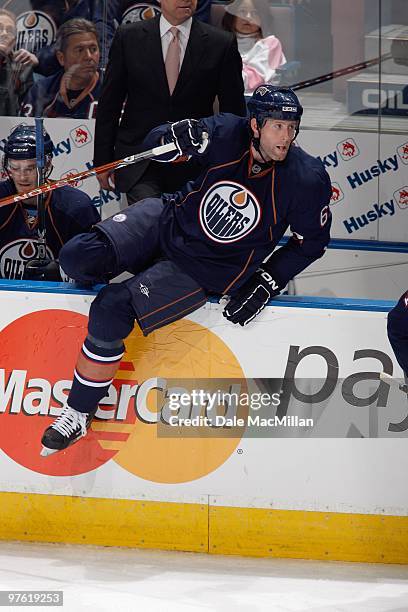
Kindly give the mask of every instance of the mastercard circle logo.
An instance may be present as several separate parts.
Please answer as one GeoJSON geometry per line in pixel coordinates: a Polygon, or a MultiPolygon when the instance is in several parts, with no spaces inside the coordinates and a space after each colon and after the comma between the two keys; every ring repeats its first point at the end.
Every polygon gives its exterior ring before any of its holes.
{"type": "MultiPolygon", "coordinates": [[[[197,380],[215,378],[214,387],[205,390],[216,391],[219,379],[244,379],[243,372],[234,354],[218,336],[197,323],[184,319],[157,330],[145,338],[137,328],[126,340],[127,349],[107,398],[101,404],[100,409],[109,411],[110,420],[94,420],[86,437],[66,450],[44,458],[40,456],[42,434],[60,412],[70,388],[74,366],[87,331],[87,316],[66,310],[55,309],[35,312],[23,316],[11,323],[0,332],[0,448],[11,459],[34,472],[55,476],[74,476],[92,471],[112,459],[126,471],[143,479],[159,483],[178,483],[192,481],[213,472],[227,460],[235,450],[244,432],[244,428],[204,431],[197,428],[176,428],[174,435],[166,436],[160,435],[160,411],[164,404],[154,391],[149,393],[145,409],[150,410],[152,418],[143,421],[138,415],[138,401],[137,390],[145,381],[160,378],[191,391],[197,380]]],[[[237,418],[246,415],[238,408],[237,418]]]]}
{"type": "MultiPolygon", "coordinates": [[[[105,449],[100,443],[102,439],[127,440],[127,433],[116,432],[92,431],[82,440],[68,449],[45,458],[40,456],[42,434],[60,412],[70,387],[77,356],[87,332],[87,317],[74,312],[56,309],[34,312],[16,319],[0,332],[0,447],[12,460],[33,471],[46,475],[65,476],[82,474],[96,469],[111,459],[116,451],[105,449]]],[[[129,420],[123,424],[134,422],[136,413],[129,411],[129,420]]]]}

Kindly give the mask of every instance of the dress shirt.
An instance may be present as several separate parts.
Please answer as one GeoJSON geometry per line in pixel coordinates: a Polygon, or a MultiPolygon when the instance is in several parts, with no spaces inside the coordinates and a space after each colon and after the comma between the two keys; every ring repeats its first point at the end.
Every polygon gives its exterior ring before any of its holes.
{"type": "Polygon", "coordinates": [[[192,19],[191,17],[181,24],[177,26],[172,26],[162,14],[160,20],[160,33],[162,46],[163,60],[165,61],[167,53],[168,47],[172,39],[172,34],[170,31],[170,27],[176,27],[179,31],[180,55],[180,70],[182,65],[192,25],[192,19]]]}

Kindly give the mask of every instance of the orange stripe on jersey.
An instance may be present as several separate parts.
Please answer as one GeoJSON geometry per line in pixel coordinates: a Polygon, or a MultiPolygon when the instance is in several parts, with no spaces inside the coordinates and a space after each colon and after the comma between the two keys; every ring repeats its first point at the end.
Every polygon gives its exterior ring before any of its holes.
{"type": "Polygon", "coordinates": [[[207,299],[204,299],[189,307],[175,314],[163,319],[156,323],[152,325],[143,328],[143,331],[146,331],[152,328],[154,328],[172,319],[179,319],[181,314],[193,312],[196,308],[197,309],[206,303],[207,299]]]}
{"type": "Polygon", "coordinates": [[[154,310],[139,318],[140,321],[148,317],[149,317],[158,312],[169,307],[170,306],[191,296],[201,291],[201,289],[198,289],[177,299],[165,305],[154,310]]]}
{"type": "Polygon", "coordinates": [[[61,248],[64,244],[64,242],[55,224],[51,210],[50,204],[52,192],[50,192],[46,204],[49,217],[54,230],[61,244],[61,248]]]}
{"type": "Polygon", "coordinates": [[[275,203],[275,166],[273,167],[272,178],[272,202],[274,219],[274,223],[276,226],[277,220],[276,208],[275,203]]]}
{"type": "Polygon", "coordinates": [[[230,289],[245,272],[254,254],[255,250],[253,249],[249,256],[247,261],[244,267],[241,271],[235,278],[227,287],[223,292],[223,294],[226,294],[230,289]]]}
{"type": "Polygon", "coordinates": [[[270,167],[267,168],[258,174],[251,174],[251,170],[254,162],[254,156],[253,158],[252,148],[250,151],[250,155],[248,161],[248,178],[251,179],[257,179],[263,177],[269,172],[273,169],[275,168],[274,162],[272,163],[270,167]]]}
{"type": "Polygon", "coordinates": [[[18,202],[14,207],[9,216],[1,226],[0,225],[0,230],[7,226],[7,225],[14,215],[16,211],[19,206],[18,202]]]}
{"type": "Polygon", "coordinates": [[[209,168],[205,175],[201,184],[198,189],[195,190],[188,193],[184,199],[178,204],[176,204],[176,206],[180,206],[184,204],[188,198],[189,197],[194,194],[199,192],[201,189],[210,172],[239,163],[240,163],[245,156],[249,153],[248,149],[239,159],[216,166],[209,168]]]}
{"type": "Polygon", "coordinates": [[[66,107],[72,109],[85,99],[95,87],[99,79],[99,74],[96,72],[90,83],[87,87],[83,89],[80,95],[73,101],[69,102],[67,95],[67,81],[70,77],[66,72],[61,79],[60,88],[60,93],[66,107]]]}

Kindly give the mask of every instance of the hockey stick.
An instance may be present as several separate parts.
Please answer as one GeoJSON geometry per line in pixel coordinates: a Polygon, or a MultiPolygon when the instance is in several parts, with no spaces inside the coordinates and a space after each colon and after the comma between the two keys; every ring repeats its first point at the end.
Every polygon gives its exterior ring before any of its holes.
{"type": "MultiPolygon", "coordinates": [[[[37,198],[38,231],[38,259],[42,261],[46,260],[47,256],[46,243],[46,221],[45,198],[44,194],[40,194],[37,198]]],[[[45,183],[45,166],[44,143],[43,118],[35,118],[36,148],[36,158],[38,181],[38,185],[41,185],[45,183]]]]}
{"type": "Polygon", "coordinates": [[[392,53],[388,53],[373,59],[360,62],[356,64],[316,77],[290,85],[289,85],[294,91],[307,88],[318,84],[360,71],[368,67],[374,66],[384,61],[392,58],[392,53]]]}
{"type": "Polygon", "coordinates": [[[43,184],[31,191],[8,196],[4,198],[0,199],[0,207],[21,201],[47,193],[64,186],[105,172],[117,170],[140,161],[150,159],[163,154],[177,150],[177,146],[173,143],[158,146],[144,152],[137,154],[94,168],[77,173],[70,176],[48,184],[43,184]]]}
{"type": "MultiPolygon", "coordinates": [[[[24,279],[29,280],[46,280],[57,281],[61,280],[58,262],[50,259],[47,252],[46,229],[46,206],[44,193],[40,193],[37,197],[37,217],[38,221],[37,230],[37,256],[26,263],[24,274],[24,279]]],[[[36,165],[37,166],[38,186],[44,184],[46,177],[44,129],[42,118],[35,118],[36,165]]]]}

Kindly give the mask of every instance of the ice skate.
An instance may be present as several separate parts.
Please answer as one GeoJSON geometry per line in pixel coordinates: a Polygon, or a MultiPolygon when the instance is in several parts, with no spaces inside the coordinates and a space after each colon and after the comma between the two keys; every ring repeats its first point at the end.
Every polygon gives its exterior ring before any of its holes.
{"type": "Polygon", "coordinates": [[[61,414],[44,432],[41,442],[43,446],[42,450],[40,454],[45,457],[65,449],[86,435],[95,412],[89,413],[83,413],[74,409],[69,406],[65,406],[61,414]]]}

